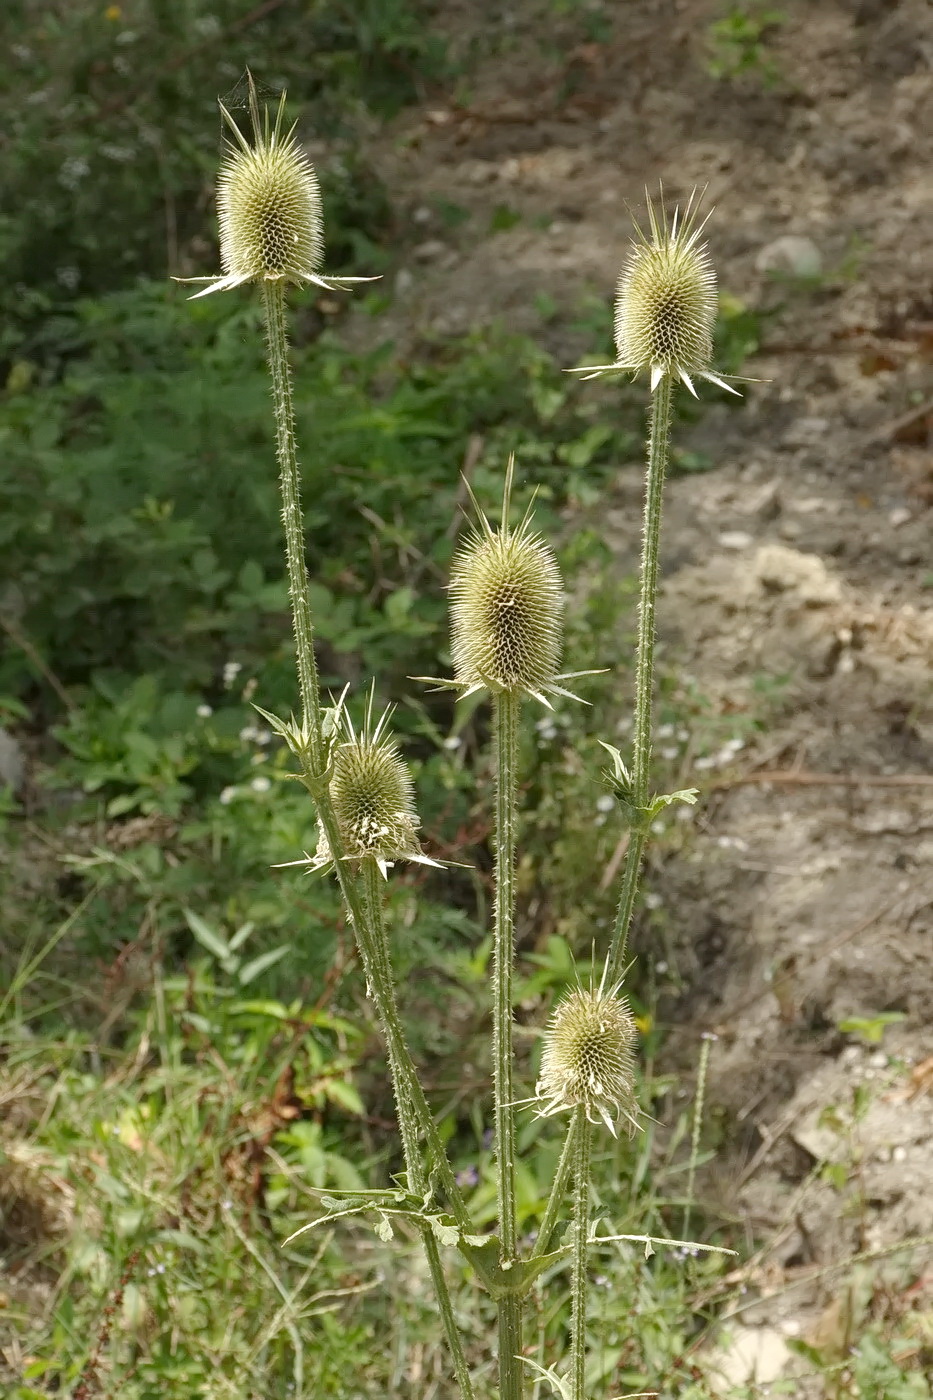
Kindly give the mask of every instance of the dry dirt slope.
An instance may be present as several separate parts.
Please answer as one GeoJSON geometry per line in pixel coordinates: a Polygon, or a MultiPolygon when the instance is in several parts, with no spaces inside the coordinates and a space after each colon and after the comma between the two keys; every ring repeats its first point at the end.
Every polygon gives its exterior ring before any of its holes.
{"type": "MultiPolygon", "coordinates": [[[[789,3],[768,47],[783,78],[778,84],[716,82],[706,70],[706,26],[727,8],[695,0],[631,0],[628,4],[559,6],[538,1],[502,7],[478,3],[448,7],[441,22],[453,53],[481,55],[460,102],[440,93],[373,140],[373,155],[410,219],[411,256],[398,276],[391,330],[400,341],[425,329],[451,333],[497,317],[537,333],[541,292],[569,313],[584,286],[603,288],[608,301],[628,233],[625,205],[661,179],[672,200],[703,184],[718,208],[710,235],[723,286],[754,307],[784,302],[748,372],[767,382],[749,386],[744,412],[709,409],[689,445],[714,456],[714,471],[670,483],[662,642],[706,694],[734,704],[763,675],[790,674],[790,702],[758,751],[743,753],[745,783],[726,786],[709,801],[688,854],[665,867],[660,882],[688,995],[664,1001],[670,1018],[684,1024],[669,1053],[690,1064],[701,1028],[716,1029],[710,1097],[731,1115],[736,1141],[707,1187],[773,1239],[753,1279],[766,1298],[741,1346],[768,1371],[783,1362],[783,1335],[838,1315],[837,1274],[786,1290],[820,1266],[933,1232],[933,749],[933,574],[930,437],[933,303],[930,269],[933,23],[924,0],[789,3]],[[883,1012],[903,1015],[874,1051],[838,1031],[839,1021],[883,1012]],[[813,1182],[811,1168],[824,1157],[863,1161],[856,1191],[813,1182]],[[858,1130],[846,1127],[857,1084],[872,1103],[858,1130]],[[512,227],[479,237],[502,206],[520,216],[512,227]],[[439,212],[447,202],[470,216],[452,229],[439,212]],[[835,1134],[819,1118],[828,1104],[840,1110],[835,1134]],[[785,770],[777,785],[757,780],[771,769],[785,770]]],[[[617,487],[601,512],[623,571],[637,558],[639,468],[620,461],[617,487]]],[[[550,349],[576,350],[549,328],[550,349]]]]}

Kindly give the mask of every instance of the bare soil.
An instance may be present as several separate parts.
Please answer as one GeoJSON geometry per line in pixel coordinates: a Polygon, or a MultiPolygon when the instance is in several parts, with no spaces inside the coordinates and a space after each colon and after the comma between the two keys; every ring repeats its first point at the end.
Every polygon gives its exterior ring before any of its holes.
{"type": "MultiPolygon", "coordinates": [[[[602,288],[608,308],[628,237],[628,214],[661,179],[672,203],[702,185],[717,208],[709,233],[722,287],[752,307],[773,307],[741,411],[711,404],[683,443],[714,458],[713,470],[669,483],[661,635],[666,665],[680,665],[723,710],[740,709],[761,676],[790,677],[778,719],[716,777],[685,851],[665,863],[660,879],[678,977],[661,1010],[679,1028],[667,1044],[669,1064],[689,1073],[702,1030],[716,1033],[707,1099],[729,1126],[705,1189],[711,1202],[748,1221],[751,1235],[769,1240],[745,1273],[754,1300],[722,1361],[729,1378],[769,1379],[788,1361],[785,1338],[797,1334],[825,1348],[852,1331],[852,1298],[836,1265],[927,1237],[927,1247],[891,1253],[894,1295],[908,1306],[930,1303],[930,1241],[933,1231],[933,557],[931,552],[933,296],[930,271],[933,24],[925,0],[789,0],[767,47],[782,77],[770,88],[755,71],[739,81],[715,80],[708,71],[707,26],[727,8],[704,0],[638,0],[600,6],[460,0],[440,20],[453,53],[474,56],[467,90],[435,95],[372,138],[370,154],[410,218],[410,258],[396,275],[397,301],[388,316],[396,338],[461,331],[496,318],[538,335],[570,365],[581,347],[556,314],[544,330],[536,300],[544,292],[569,319],[584,289],[602,288]],[[841,1021],[899,1013],[878,1046],[839,1029],[841,1021]],[[469,215],[458,224],[443,214],[452,205],[469,215]]],[[[616,485],[599,512],[621,571],[632,572],[638,555],[640,467],[620,460],[616,485]]]]}

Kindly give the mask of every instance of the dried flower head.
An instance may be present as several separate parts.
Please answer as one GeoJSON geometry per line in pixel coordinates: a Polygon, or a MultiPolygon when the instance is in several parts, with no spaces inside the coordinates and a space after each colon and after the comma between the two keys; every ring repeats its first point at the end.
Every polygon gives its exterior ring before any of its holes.
{"type": "MultiPolygon", "coordinates": [[[[330,793],[343,847],[342,859],[353,861],[373,857],[386,878],[389,864],[401,859],[435,866],[439,864],[422,854],[417,835],[419,823],[414,804],[414,789],[409,770],[399,753],[397,742],[386,734],[391,708],[373,724],[371,691],[364,726],[358,735],[348,714],[342,708],[338,717],[343,739],[332,747],[330,793]]],[[[316,854],[286,865],[308,865],[316,871],[333,867],[333,856],[323,828],[320,824],[316,854]]]]}
{"type": "Polygon", "coordinates": [[[218,175],[218,208],[223,276],[218,278],[195,278],[178,280],[209,283],[196,297],[251,282],[284,281],[315,284],[331,291],[374,278],[332,278],[319,275],[324,253],[321,193],[315,170],[293,135],[295,127],[283,130],[285,92],[281,96],[273,124],[267,108],[261,116],[255,85],[250,75],[249,100],[254,142],[249,143],[222,102],[219,107],[233,137],[218,175]]]}
{"type": "Polygon", "coordinates": [[[670,226],[662,205],[660,213],[648,198],[649,235],[636,225],[636,235],[619,277],[615,307],[614,329],[618,359],[611,365],[585,366],[580,370],[589,378],[608,371],[649,372],[652,393],[664,378],[679,378],[695,397],[693,377],[704,378],[733,393],[738,393],[723,379],[710,371],[713,346],[712,337],[717,311],[716,277],[706,244],[700,240],[711,211],[699,218],[699,201],[694,190],[683,212],[676,208],[670,226]]]}
{"type": "Polygon", "coordinates": [[[619,994],[618,986],[608,991],[602,984],[597,988],[576,987],[557,1006],[546,1029],[540,1076],[536,1089],[540,1114],[548,1115],[583,1107],[590,1122],[602,1121],[615,1136],[618,1120],[625,1120],[630,1133],[638,1129],[638,1109],[635,1093],[633,1052],[637,1031],[627,1000],[619,994]]]}

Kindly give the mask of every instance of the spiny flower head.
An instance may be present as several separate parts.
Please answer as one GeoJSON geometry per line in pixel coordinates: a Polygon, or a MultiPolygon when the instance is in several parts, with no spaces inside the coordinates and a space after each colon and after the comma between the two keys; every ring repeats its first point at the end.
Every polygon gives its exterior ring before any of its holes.
{"type": "Polygon", "coordinates": [[[515,459],[510,459],[506,477],[501,526],[496,530],[476,504],[478,523],[453,561],[450,586],[452,649],[456,685],[468,694],[485,687],[494,692],[523,692],[540,699],[555,686],[562,642],[563,591],[559,569],[549,545],[531,527],[530,510],[516,529],[511,528],[508,520],[515,459]]]}
{"type": "Polygon", "coordinates": [[[615,1136],[618,1120],[625,1120],[630,1134],[638,1128],[638,1108],[635,1095],[633,1050],[637,1033],[629,1005],[616,987],[608,991],[602,984],[597,988],[575,987],[557,1006],[545,1031],[541,1071],[536,1090],[540,1114],[550,1115],[582,1106],[590,1123],[601,1120],[615,1136]]]}
{"type": "Polygon", "coordinates": [[[295,128],[283,129],[285,92],[281,96],[273,124],[267,108],[261,116],[255,85],[250,75],[249,100],[254,139],[251,145],[221,102],[221,113],[233,136],[218,175],[218,209],[223,277],[178,280],[209,283],[196,297],[250,282],[277,281],[308,282],[332,291],[369,278],[326,278],[319,275],[324,253],[322,209],[320,189],[315,170],[293,135],[295,128]]]}
{"type": "Polygon", "coordinates": [[[416,677],[461,691],[460,699],[486,688],[494,694],[528,695],[552,709],[548,693],[578,698],[556,682],[599,672],[591,671],[557,674],[562,642],[563,589],[559,569],[549,545],[531,526],[531,506],[516,529],[508,524],[515,456],[509,458],[504,489],[501,526],[494,528],[478,504],[470,486],[465,483],[478,520],[453,561],[451,576],[451,648],[455,674],[452,680],[416,677]]]}
{"type": "Polygon", "coordinates": [[[710,381],[731,392],[738,392],[710,370],[717,305],[716,280],[707,245],[700,240],[710,213],[699,219],[699,202],[693,192],[682,214],[677,208],[669,225],[663,206],[659,212],[648,198],[649,234],[637,226],[629,255],[619,276],[615,306],[614,330],[618,359],[613,365],[581,367],[589,378],[611,370],[649,373],[652,392],[663,379],[680,379],[695,397],[694,375],[710,381]]]}
{"type": "MultiPolygon", "coordinates": [[[[341,837],[342,858],[351,862],[373,857],[385,878],[390,862],[408,860],[430,865],[439,864],[422,854],[417,836],[419,823],[414,804],[414,786],[407,766],[400,755],[396,741],[385,733],[392,711],[387,709],[374,725],[371,693],[364,725],[359,735],[345,709],[338,715],[342,738],[334,744],[331,756],[330,796],[341,837]]],[[[315,856],[286,864],[308,865],[317,871],[333,867],[333,855],[321,824],[315,856]]]]}

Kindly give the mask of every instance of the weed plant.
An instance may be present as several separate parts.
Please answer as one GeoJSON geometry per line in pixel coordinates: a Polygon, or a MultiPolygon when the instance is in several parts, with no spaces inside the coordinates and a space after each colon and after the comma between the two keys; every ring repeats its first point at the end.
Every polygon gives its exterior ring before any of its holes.
{"type": "MultiPolygon", "coordinates": [[[[287,351],[285,274],[321,273],[313,240],[309,266],[247,266],[264,296],[222,320],[209,297],[183,309],[153,288],[80,305],[75,323],[89,357],[60,379],[37,385],[24,365],[9,392],[6,532],[25,595],[6,593],[3,718],[25,717],[16,695],[38,672],[64,696],[58,797],[76,817],[65,872],[2,990],[4,1103],[12,1105],[0,1153],[0,1222],[16,1288],[0,1297],[0,1385],[14,1398],[197,1395],[207,1400],[409,1393],[589,1396],[646,1388],[698,1398],[709,1393],[691,1357],[721,1283],[721,1254],[689,1239],[694,1173],[703,1160],[699,1105],[660,1143],[652,1116],[672,1086],[635,1068],[658,1042],[644,1007],[620,985],[647,837],[692,791],[654,792],[652,706],[671,732],[689,716],[694,754],[735,736],[682,682],[652,673],[654,575],[675,380],[689,391],[714,361],[731,372],[757,333],[753,316],[728,304],[712,355],[713,284],[693,205],[678,222],[653,212],[620,281],[614,360],[595,373],[646,372],[652,397],[633,750],[623,753],[599,673],[564,684],[560,656],[625,664],[619,600],[598,532],[577,536],[562,561],[588,570],[586,609],[565,607],[554,555],[532,521],[526,475],[538,478],[538,522],[553,523],[552,504],[595,501],[619,403],[608,397],[581,414],[544,355],[514,337],[473,338],[407,370],[384,352],[360,361],[330,337],[287,351]],[[267,649],[286,601],[272,541],[278,508],[266,473],[261,323],[268,326],[303,705],[289,716],[292,654],[267,649]],[[452,572],[454,686],[462,693],[452,719],[429,699],[380,714],[370,679],[401,700],[408,673],[448,662],[420,582],[452,572]],[[352,1003],[354,941],[385,1033],[402,1143],[390,1147],[366,1013],[336,1010],[335,994],[352,1003]],[[537,950],[512,963],[515,907],[543,909],[537,950]],[[460,443],[472,427],[488,439],[467,491],[456,482],[460,443]],[[595,851],[624,853],[620,891],[591,889],[595,851]],[[289,365],[298,373],[294,420],[312,505],[301,510],[291,425],[289,365]],[[471,507],[472,528],[450,561],[457,500],[471,507]],[[544,1036],[524,1022],[544,997],[556,1001],[544,1036]],[[594,703],[584,722],[570,720],[565,688],[594,703]],[[418,803],[390,720],[415,754],[418,803]],[[94,957],[108,970],[96,990],[77,992],[94,957]],[[141,512],[132,487],[141,476],[160,485],[141,512]],[[446,1060],[457,1072],[439,1081],[414,1066],[446,1060]],[[486,1130],[486,1081],[496,1081],[495,1130],[486,1130]],[[75,606],[83,601],[81,650],[71,656],[75,606]],[[84,1035],[81,1000],[92,1000],[98,1032],[84,1035]],[[269,871],[292,857],[316,878],[269,871]],[[140,931],[114,958],[112,942],[128,924],[140,931]],[[495,1039],[485,1036],[492,971],[495,1039]],[[418,819],[434,837],[425,867],[418,819]],[[392,1280],[389,1318],[376,1285],[392,1280]],[[593,825],[574,831],[584,798],[593,825]],[[99,840],[83,836],[96,809],[99,840]]],[[[872,1326],[853,1365],[862,1394],[926,1397],[872,1326]]],[[[288,138],[254,106],[250,160],[288,138]]],[[[320,205],[299,161],[292,193],[320,205]]],[[[808,1358],[831,1378],[839,1366],[815,1353],[808,1358]]],[[[5,928],[19,916],[4,895],[5,928]]]]}
{"type": "MultiPolygon", "coordinates": [[[[402,1142],[404,1168],[389,1191],[358,1190],[322,1197],[322,1215],[289,1238],[359,1215],[375,1217],[377,1236],[388,1242],[401,1221],[416,1229],[423,1245],[452,1368],[462,1400],[473,1400],[474,1382],[441,1251],[454,1246],[496,1305],[498,1392],[502,1400],[521,1400],[535,1372],[566,1400],[584,1400],[588,1392],[587,1340],[590,1251],[624,1237],[596,1234],[591,1217],[592,1130],[640,1132],[633,1059],[637,1028],[622,988],[628,935],[639,885],[643,852],[652,823],[671,804],[696,801],[695,789],[660,795],[651,788],[655,610],[663,488],[668,461],[674,385],[680,382],[693,395],[698,377],[732,390],[710,367],[716,309],[715,281],[695,200],[671,220],[649,205],[650,230],[639,231],[620,279],[615,322],[616,360],[585,372],[647,374],[651,398],[631,757],[603,742],[612,762],[604,775],[618,802],[628,841],[616,918],[601,970],[560,1000],[545,1034],[540,1076],[531,1103],[541,1117],[560,1116],[567,1122],[565,1140],[533,1245],[520,1239],[517,1192],[519,1099],[513,1039],[519,731],[529,703],[552,709],[552,696],[576,698],[563,683],[585,674],[559,671],[563,642],[563,584],[551,548],[533,526],[530,506],[516,526],[511,519],[514,461],[507,468],[499,522],[493,525],[468,487],[476,518],[451,570],[452,679],[434,683],[455,688],[461,700],[488,695],[493,711],[495,892],[492,933],[495,1233],[472,1217],[411,1055],[400,1015],[383,886],[397,863],[438,864],[421,849],[412,780],[390,731],[391,709],[376,715],[373,688],[356,724],[348,687],[328,705],[323,699],[315,645],[314,601],[306,563],[285,298],[289,283],[343,290],[364,279],[324,275],[320,195],[314,171],[284,124],[284,97],[273,119],[251,89],[252,142],[222,107],[232,138],[219,181],[222,275],[205,279],[197,298],[256,282],[261,288],[276,434],[289,590],[295,637],[300,706],[287,718],[256,706],[268,726],[285,740],[318,816],[317,849],[292,863],[336,878],[384,1037],[402,1142]],[[525,1353],[524,1328],[528,1297],[544,1273],[568,1263],[571,1274],[570,1356],[565,1368],[545,1367],[525,1353]],[[558,1238],[569,1196],[570,1227],[558,1238]]],[[[699,1251],[717,1247],[638,1234],[624,1239],[699,1251]]]]}

